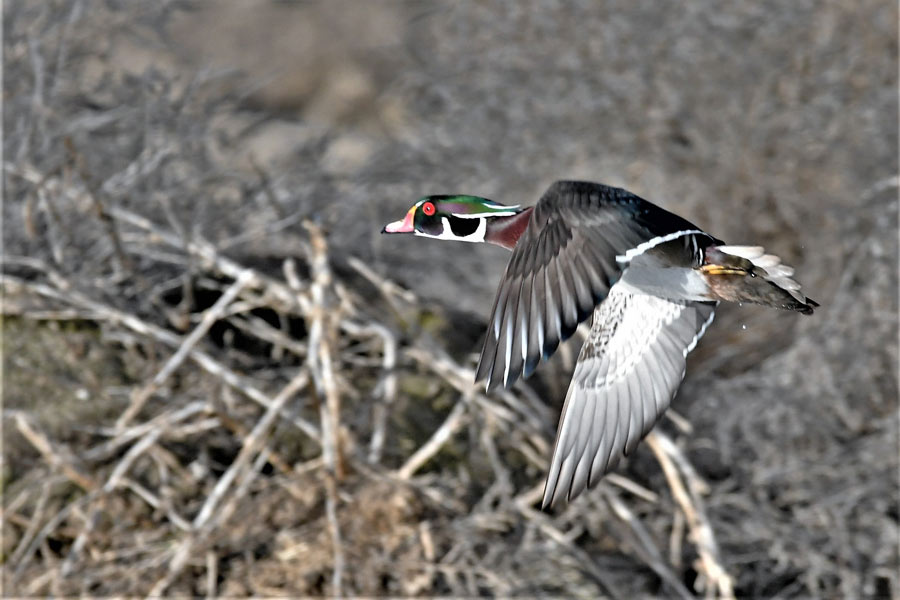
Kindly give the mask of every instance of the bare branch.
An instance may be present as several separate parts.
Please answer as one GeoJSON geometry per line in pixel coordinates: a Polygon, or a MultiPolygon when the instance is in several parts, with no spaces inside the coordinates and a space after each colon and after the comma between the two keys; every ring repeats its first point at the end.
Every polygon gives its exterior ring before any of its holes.
{"type": "Polygon", "coordinates": [[[16,411],[11,414],[14,419],[18,430],[40,453],[46,462],[51,466],[58,469],[71,481],[86,491],[96,490],[96,483],[80,468],[75,465],[74,455],[67,448],[59,449],[55,447],[45,435],[37,430],[23,412],[16,411]]]}
{"type": "Polygon", "coordinates": [[[332,345],[336,329],[334,323],[336,316],[329,306],[327,297],[332,279],[328,263],[326,242],[320,230],[310,222],[304,222],[305,226],[310,235],[310,262],[312,273],[311,295],[312,299],[311,324],[309,335],[308,365],[315,381],[318,395],[326,401],[320,403],[323,457],[325,467],[326,513],[333,549],[332,594],[337,597],[343,596],[343,581],[344,555],[337,512],[338,497],[337,492],[337,481],[344,476],[341,453],[340,396],[335,380],[332,353],[332,345]]]}
{"type": "Polygon", "coordinates": [[[252,278],[252,273],[248,270],[242,272],[234,282],[218,300],[215,304],[204,312],[200,322],[194,330],[188,335],[163,367],[148,384],[138,390],[133,394],[131,404],[120,417],[116,424],[117,429],[123,429],[141,409],[152,394],[161,387],[170,376],[188,357],[192,349],[207,333],[212,326],[221,316],[241,291],[245,288],[252,278]]]}
{"type": "Polygon", "coordinates": [[[647,436],[646,441],[661,464],[674,497],[683,511],[700,557],[697,566],[698,572],[704,575],[705,580],[698,579],[698,585],[708,586],[706,590],[708,597],[734,598],[734,580],[723,567],[713,530],[709,523],[701,496],[701,490],[706,486],[696,476],[692,469],[684,468],[687,462],[672,441],[660,431],[654,431],[647,436]],[[685,488],[675,464],[682,467],[681,473],[688,479],[691,494],[685,488]]]}

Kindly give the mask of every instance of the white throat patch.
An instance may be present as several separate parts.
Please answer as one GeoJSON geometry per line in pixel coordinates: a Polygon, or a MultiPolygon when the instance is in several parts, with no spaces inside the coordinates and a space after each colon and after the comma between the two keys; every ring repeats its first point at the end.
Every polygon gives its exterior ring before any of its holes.
{"type": "Polygon", "coordinates": [[[483,217],[477,228],[472,234],[465,236],[458,236],[453,233],[449,221],[446,216],[441,218],[443,227],[440,235],[432,235],[418,231],[414,231],[415,235],[434,239],[463,241],[476,243],[485,242],[487,219],[483,217]]]}

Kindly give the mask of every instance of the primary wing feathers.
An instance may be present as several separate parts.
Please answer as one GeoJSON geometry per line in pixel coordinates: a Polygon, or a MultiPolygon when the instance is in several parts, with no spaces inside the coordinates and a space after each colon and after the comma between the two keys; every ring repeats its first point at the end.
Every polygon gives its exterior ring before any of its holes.
{"type": "Polygon", "coordinates": [[[650,240],[680,231],[697,230],[693,224],[624,190],[592,183],[563,181],[553,184],[535,206],[528,225],[515,247],[495,299],[490,324],[476,372],[476,380],[486,379],[489,390],[501,384],[509,388],[521,375],[530,375],[542,357],[547,359],[607,295],[628,264],[618,262],[616,258],[650,240]]]}
{"type": "Polygon", "coordinates": [[[716,303],[671,301],[653,296],[629,293],[613,286],[606,301],[596,308],[590,336],[583,346],[566,396],[543,500],[544,507],[551,506],[561,498],[572,499],[613,467],[622,455],[631,453],[668,407],[684,375],[686,356],[712,320],[716,303]]]}

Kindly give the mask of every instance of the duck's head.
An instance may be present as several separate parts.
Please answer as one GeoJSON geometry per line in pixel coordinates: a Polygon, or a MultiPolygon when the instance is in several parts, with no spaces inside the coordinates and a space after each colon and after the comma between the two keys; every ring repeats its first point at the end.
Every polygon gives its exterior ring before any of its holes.
{"type": "Polygon", "coordinates": [[[491,242],[510,248],[524,229],[530,209],[523,209],[519,206],[506,206],[484,198],[467,195],[434,195],[422,198],[409,209],[403,219],[390,223],[383,228],[382,232],[391,234],[404,233],[444,240],[454,240],[472,242],[491,242]],[[505,239],[500,239],[502,233],[515,234],[512,244],[507,244],[505,239]],[[516,226],[521,219],[521,228],[516,226]]]}

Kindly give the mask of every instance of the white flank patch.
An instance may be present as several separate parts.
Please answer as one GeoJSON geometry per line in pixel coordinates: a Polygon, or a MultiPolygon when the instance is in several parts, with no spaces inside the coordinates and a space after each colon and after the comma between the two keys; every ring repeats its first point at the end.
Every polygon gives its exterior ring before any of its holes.
{"type": "Polygon", "coordinates": [[[695,234],[710,235],[700,230],[683,230],[656,237],[644,242],[633,248],[628,250],[625,254],[616,256],[616,261],[620,263],[628,263],[648,250],[660,244],[674,240],[687,235],[695,234]]]}

